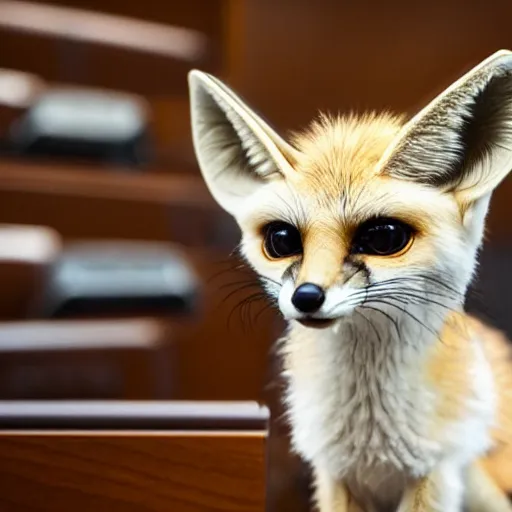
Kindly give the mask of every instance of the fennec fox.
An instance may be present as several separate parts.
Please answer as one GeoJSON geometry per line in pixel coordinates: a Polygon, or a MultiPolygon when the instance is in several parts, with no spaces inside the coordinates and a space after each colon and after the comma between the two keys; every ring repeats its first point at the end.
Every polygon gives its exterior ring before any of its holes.
{"type": "Polygon", "coordinates": [[[316,504],[320,512],[391,511],[407,512],[512,511],[506,495],[512,488],[512,365],[506,338],[463,312],[464,296],[474,273],[491,194],[512,168],[512,52],[501,50],[464,75],[409,121],[388,113],[319,118],[307,131],[286,142],[225,85],[208,74],[193,70],[189,75],[193,137],[196,154],[206,183],[217,202],[237,220],[242,232],[242,252],[289,324],[285,338],[280,343],[288,382],[287,403],[294,447],[311,465],[315,474],[316,504]]]}

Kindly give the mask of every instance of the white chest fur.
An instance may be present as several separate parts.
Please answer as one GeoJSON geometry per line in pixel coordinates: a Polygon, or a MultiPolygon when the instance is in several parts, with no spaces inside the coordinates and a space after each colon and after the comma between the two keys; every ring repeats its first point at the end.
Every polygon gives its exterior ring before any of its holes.
{"type": "MultiPolygon", "coordinates": [[[[402,326],[403,338],[377,330],[367,324],[347,323],[330,330],[308,330],[299,326],[292,328],[288,340],[284,344],[285,367],[289,381],[287,403],[295,448],[305,459],[329,472],[333,478],[346,480],[353,493],[383,497],[383,503],[394,503],[401,494],[406,477],[427,474],[445,454],[448,447],[444,438],[433,438],[429,431],[435,400],[434,392],[426,386],[419,368],[423,350],[428,343],[429,332],[422,332],[421,326],[402,326]]],[[[480,400],[474,400],[478,416],[473,420],[453,427],[451,452],[462,451],[462,457],[470,458],[488,447],[487,429],[492,417],[492,406],[488,404],[488,388],[480,400]],[[472,439],[470,447],[458,445],[472,439]]],[[[481,373],[486,373],[486,366],[479,369],[481,373]]]]}

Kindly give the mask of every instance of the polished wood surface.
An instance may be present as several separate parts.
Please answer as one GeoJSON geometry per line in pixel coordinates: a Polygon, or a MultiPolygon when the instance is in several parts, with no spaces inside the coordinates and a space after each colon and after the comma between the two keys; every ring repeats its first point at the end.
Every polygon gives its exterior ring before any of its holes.
{"type": "Polygon", "coordinates": [[[463,0],[449,0],[442,2],[421,2],[412,9],[409,1],[399,0],[389,3],[374,1],[361,3],[326,0],[242,0],[243,8],[238,7],[238,26],[244,26],[242,45],[232,63],[231,80],[243,95],[273,123],[283,130],[299,129],[321,110],[346,113],[352,110],[385,108],[400,111],[411,111],[446,86],[464,70],[498,49],[512,47],[512,39],[508,23],[512,8],[509,0],[493,0],[488,3],[468,3],[463,0]]]}
{"type": "Polygon", "coordinates": [[[0,511],[5,512],[34,512],[38,511],[59,512],[143,512],[214,512],[262,512],[265,508],[265,433],[261,431],[251,432],[111,432],[100,431],[96,432],[0,432],[0,511]]]}

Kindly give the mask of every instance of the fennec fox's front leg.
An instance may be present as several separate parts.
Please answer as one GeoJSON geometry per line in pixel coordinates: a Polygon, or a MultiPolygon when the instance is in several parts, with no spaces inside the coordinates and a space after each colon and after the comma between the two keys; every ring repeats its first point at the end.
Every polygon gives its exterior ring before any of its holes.
{"type": "Polygon", "coordinates": [[[463,508],[464,487],[463,476],[463,470],[459,468],[448,466],[442,466],[427,476],[413,481],[407,485],[405,492],[397,512],[462,512],[463,508]]]}
{"type": "Polygon", "coordinates": [[[352,498],[348,490],[344,484],[330,477],[328,473],[317,470],[315,471],[316,477],[316,510],[319,512],[364,512],[352,498]]]}
{"type": "Polygon", "coordinates": [[[343,483],[335,481],[328,473],[322,470],[316,469],[315,472],[315,492],[316,510],[319,512],[348,512],[349,495],[348,491],[343,483]]]}

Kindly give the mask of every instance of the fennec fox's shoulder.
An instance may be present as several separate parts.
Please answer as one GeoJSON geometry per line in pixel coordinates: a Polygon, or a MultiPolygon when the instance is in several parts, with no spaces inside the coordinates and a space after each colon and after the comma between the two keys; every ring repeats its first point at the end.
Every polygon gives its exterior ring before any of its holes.
{"type": "Polygon", "coordinates": [[[512,169],[512,52],[499,51],[468,72],[409,120],[384,112],[333,118],[323,115],[306,131],[286,141],[220,80],[195,70],[189,76],[194,147],[205,181],[220,206],[233,215],[242,230],[242,254],[259,275],[264,287],[288,323],[287,333],[279,343],[288,381],[286,401],[295,449],[312,465],[316,478],[316,504],[321,512],[390,511],[409,512],[512,511],[506,495],[512,488],[512,366],[508,343],[501,334],[463,313],[464,297],[474,274],[491,193],[512,169]]]}

